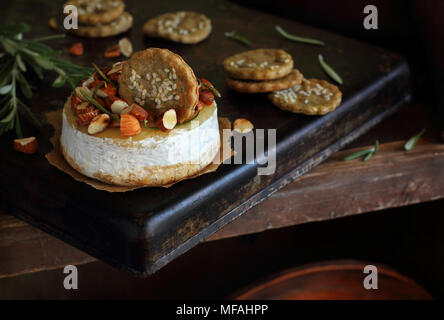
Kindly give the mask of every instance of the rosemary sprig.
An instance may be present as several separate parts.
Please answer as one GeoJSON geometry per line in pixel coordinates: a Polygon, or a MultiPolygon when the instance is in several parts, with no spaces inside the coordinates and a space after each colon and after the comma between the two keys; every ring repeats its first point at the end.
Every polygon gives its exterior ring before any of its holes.
{"type": "Polygon", "coordinates": [[[328,75],[339,84],[343,84],[343,81],[341,77],[335,72],[331,66],[326,63],[321,54],[319,54],[318,57],[319,62],[321,66],[328,75]]]}
{"type": "Polygon", "coordinates": [[[406,151],[410,151],[414,148],[421,137],[425,132],[426,130],[424,127],[418,134],[408,139],[408,141],[404,144],[404,148],[406,151]]]}
{"type": "Polygon", "coordinates": [[[363,160],[366,161],[368,161],[379,149],[379,142],[377,139],[374,147],[359,151],[354,153],[347,156],[342,160],[347,161],[359,158],[365,156],[363,160]]]}
{"type": "Polygon", "coordinates": [[[106,82],[111,83],[110,79],[107,77],[97,65],[93,63],[94,64],[92,64],[97,73],[103,78],[106,82]]]}
{"type": "Polygon", "coordinates": [[[23,34],[30,30],[29,26],[19,22],[18,24],[0,25],[0,135],[15,128],[16,134],[19,139],[23,136],[20,123],[19,112],[20,109],[27,113],[37,126],[41,126],[40,122],[30,109],[21,98],[31,99],[35,88],[30,81],[32,74],[35,74],[40,80],[44,79],[45,71],[50,71],[57,74],[57,77],[51,86],[56,87],[60,87],[68,83],[74,88],[79,81],[87,77],[92,73],[92,69],[78,66],[62,60],[57,57],[60,53],[41,42],[63,38],[65,35],[59,35],[30,39],[23,39],[23,34]]]}
{"type": "Polygon", "coordinates": [[[250,41],[246,38],[243,36],[239,34],[234,30],[230,32],[226,32],[223,34],[227,37],[240,42],[249,47],[253,46],[252,45],[250,41]]]}
{"type": "Polygon", "coordinates": [[[298,42],[303,43],[316,45],[323,46],[326,44],[324,42],[316,39],[309,38],[297,36],[286,32],[284,29],[277,25],[275,27],[278,32],[284,37],[287,39],[298,42]]]}
{"type": "Polygon", "coordinates": [[[80,91],[84,98],[86,99],[95,106],[101,111],[107,114],[113,119],[118,122],[120,122],[120,119],[117,117],[107,109],[105,108],[101,105],[92,97],[88,94],[87,94],[85,90],[81,89],[80,90],[80,91]]]}

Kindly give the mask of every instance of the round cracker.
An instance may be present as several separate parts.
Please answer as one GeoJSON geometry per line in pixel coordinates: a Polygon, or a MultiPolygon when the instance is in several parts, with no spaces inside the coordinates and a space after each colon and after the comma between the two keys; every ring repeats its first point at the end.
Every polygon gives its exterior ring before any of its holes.
{"type": "Polygon", "coordinates": [[[143,27],[143,32],[147,35],[153,37],[158,37],[177,42],[187,44],[194,44],[202,41],[208,37],[212,29],[211,24],[211,20],[202,14],[190,11],[178,11],[180,12],[166,13],[158,16],[147,21],[143,27]]]}
{"type": "Polygon", "coordinates": [[[257,49],[247,51],[231,56],[224,60],[223,65],[225,71],[230,77],[235,79],[258,80],[269,80],[281,78],[289,74],[293,69],[293,60],[290,54],[280,49],[257,49]]]}
{"type": "Polygon", "coordinates": [[[178,55],[166,49],[150,48],[145,50],[134,53],[128,61],[123,65],[122,72],[119,77],[119,95],[129,103],[136,103],[148,110],[152,111],[158,115],[162,115],[165,111],[171,108],[175,108],[179,124],[192,119],[196,114],[195,108],[197,104],[199,96],[198,83],[193,71],[189,65],[178,55]]]}
{"type": "Polygon", "coordinates": [[[94,26],[85,26],[79,25],[77,29],[70,29],[69,31],[74,34],[79,36],[93,38],[100,38],[112,36],[117,35],[123,33],[127,31],[132,27],[133,23],[133,16],[127,12],[125,12],[114,21],[108,24],[102,24],[94,26]]]}
{"type": "Polygon", "coordinates": [[[69,5],[74,5],[78,10],[78,23],[85,25],[89,25],[108,24],[117,19],[124,12],[125,6],[124,2],[121,0],[71,0],[66,2],[64,6],[69,5]]]}
{"type": "Polygon", "coordinates": [[[279,79],[259,81],[249,80],[240,80],[228,78],[227,81],[227,85],[232,89],[239,92],[244,93],[257,93],[270,92],[287,89],[292,87],[301,83],[303,79],[303,75],[297,69],[293,69],[288,75],[284,77],[279,79]]]}
{"type": "Polygon", "coordinates": [[[342,94],[338,87],[324,80],[312,79],[304,79],[301,84],[288,89],[274,92],[268,96],[274,105],[283,110],[310,115],[322,115],[335,110],[340,105],[342,98],[342,94]]]}

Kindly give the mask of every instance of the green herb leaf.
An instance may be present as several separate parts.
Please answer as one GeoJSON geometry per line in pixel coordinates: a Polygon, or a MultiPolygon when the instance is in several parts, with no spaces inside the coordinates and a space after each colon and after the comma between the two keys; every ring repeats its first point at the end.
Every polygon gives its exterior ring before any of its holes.
{"type": "Polygon", "coordinates": [[[344,159],[344,161],[348,161],[351,160],[361,157],[370,153],[374,152],[374,148],[372,148],[368,149],[362,150],[347,156],[344,159]]]}
{"type": "Polygon", "coordinates": [[[18,23],[20,24],[0,25],[0,35],[8,37],[13,37],[21,33],[24,33],[29,31],[30,29],[29,25],[28,25],[24,23],[18,23]]]}
{"type": "Polygon", "coordinates": [[[376,152],[372,152],[368,153],[366,157],[365,156],[364,161],[368,161],[374,154],[376,152]]]}
{"type": "Polygon", "coordinates": [[[416,135],[412,137],[405,143],[404,148],[406,151],[410,151],[414,148],[421,137],[425,132],[427,130],[424,128],[416,135]]]}
{"type": "Polygon", "coordinates": [[[93,63],[93,66],[98,74],[106,81],[109,83],[111,83],[111,82],[108,78],[97,65],[93,63]]]}
{"type": "Polygon", "coordinates": [[[339,84],[343,84],[343,80],[342,79],[333,69],[333,68],[326,63],[321,54],[319,54],[318,57],[319,62],[321,66],[328,75],[339,84]]]}
{"type": "Polygon", "coordinates": [[[26,71],[31,68],[41,80],[44,76],[44,71],[51,71],[59,74],[53,83],[54,87],[59,87],[67,82],[74,88],[76,84],[81,80],[92,74],[93,69],[75,65],[69,62],[57,59],[60,52],[53,49],[41,42],[49,40],[59,39],[64,37],[64,35],[58,35],[38,38],[31,40],[23,39],[23,33],[29,31],[29,26],[25,24],[15,24],[13,25],[0,25],[0,49],[4,49],[0,54],[0,135],[9,130],[15,128],[17,136],[21,136],[21,130],[18,109],[19,107],[25,111],[32,119],[36,125],[41,125],[37,118],[26,104],[18,99],[18,95],[22,94],[25,98],[30,99],[35,88],[31,85],[29,79],[25,78],[30,74],[26,71]]]}
{"type": "Polygon", "coordinates": [[[59,75],[52,84],[52,87],[56,88],[60,88],[60,87],[64,86],[64,85],[66,82],[66,77],[63,75],[59,75]]]}
{"type": "Polygon", "coordinates": [[[252,46],[250,41],[246,38],[243,36],[239,34],[235,31],[234,30],[230,32],[226,32],[223,34],[227,37],[240,42],[249,47],[251,47],[252,46]]]}
{"type": "Polygon", "coordinates": [[[11,90],[12,89],[12,85],[6,85],[1,88],[0,89],[0,95],[4,95],[8,94],[11,90]]]}
{"type": "Polygon", "coordinates": [[[276,30],[284,37],[287,39],[298,42],[303,43],[316,45],[323,46],[326,44],[322,41],[314,39],[302,37],[293,35],[288,33],[283,29],[279,26],[277,26],[279,25],[275,26],[276,30]]]}
{"type": "Polygon", "coordinates": [[[54,68],[54,64],[49,60],[44,58],[41,56],[36,56],[34,59],[37,64],[41,67],[46,70],[52,70],[54,68]]]}

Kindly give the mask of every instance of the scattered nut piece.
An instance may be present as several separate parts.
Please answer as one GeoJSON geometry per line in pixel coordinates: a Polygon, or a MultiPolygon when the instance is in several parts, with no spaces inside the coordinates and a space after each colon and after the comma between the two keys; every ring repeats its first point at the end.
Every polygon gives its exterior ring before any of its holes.
{"type": "Polygon", "coordinates": [[[104,56],[107,58],[114,58],[120,56],[121,52],[120,51],[119,45],[114,45],[110,47],[105,51],[104,56]]]}
{"type": "Polygon", "coordinates": [[[51,18],[50,18],[48,22],[48,26],[53,30],[56,30],[57,28],[57,23],[55,18],[53,17],[51,18]]]}
{"type": "Polygon", "coordinates": [[[80,126],[85,126],[89,124],[93,118],[94,118],[99,114],[99,110],[98,109],[94,109],[93,111],[83,113],[78,115],[76,121],[76,123],[80,126]]]}
{"type": "Polygon", "coordinates": [[[233,127],[235,131],[242,133],[247,133],[253,130],[254,126],[253,125],[249,120],[242,118],[237,118],[233,123],[233,127]]]}
{"type": "MultiPolygon", "coordinates": [[[[111,105],[111,110],[112,112],[120,115],[124,109],[128,107],[128,103],[121,99],[116,99],[111,105]]],[[[130,109],[128,112],[129,113],[130,109]]]]}
{"type": "Polygon", "coordinates": [[[137,118],[140,121],[145,121],[148,117],[148,112],[143,108],[136,104],[132,104],[131,111],[130,109],[130,114],[137,118]]]}
{"type": "Polygon", "coordinates": [[[121,115],[120,124],[120,131],[122,136],[124,137],[128,137],[136,135],[140,133],[142,129],[141,128],[139,121],[133,116],[129,114],[123,114],[121,115]]]}
{"type": "Polygon", "coordinates": [[[70,50],[69,48],[69,53],[72,55],[78,56],[83,55],[84,52],[83,45],[81,42],[78,42],[71,46],[70,50]]]}
{"type": "Polygon", "coordinates": [[[124,37],[126,38],[122,38],[118,43],[120,51],[125,57],[130,57],[133,51],[133,47],[131,42],[128,38],[124,37]]]}
{"type": "Polygon", "coordinates": [[[13,146],[14,150],[24,153],[28,154],[32,154],[37,152],[38,146],[38,141],[36,137],[32,136],[33,137],[29,137],[20,139],[15,139],[13,142],[13,146]]]}
{"type": "Polygon", "coordinates": [[[170,109],[166,111],[165,112],[160,119],[157,124],[159,128],[163,131],[167,131],[171,130],[176,126],[177,122],[177,115],[175,109],[170,109]]]}
{"type": "Polygon", "coordinates": [[[110,116],[107,114],[103,113],[98,115],[92,119],[88,127],[88,134],[92,135],[96,134],[105,130],[110,122],[110,116]]]}

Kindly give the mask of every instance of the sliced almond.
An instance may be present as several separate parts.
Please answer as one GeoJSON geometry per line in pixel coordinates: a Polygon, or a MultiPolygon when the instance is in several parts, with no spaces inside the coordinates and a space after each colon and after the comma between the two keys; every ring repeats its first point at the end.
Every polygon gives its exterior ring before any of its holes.
{"type": "Polygon", "coordinates": [[[20,139],[15,139],[13,142],[13,146],[14,150],[24,153],[28,154],[32,154],[37,152],[38,146],[38,141],[36,137],[32,136],[33,137],[29,137],[20,139]]]}
{"type": "Polygon", "coordinates": [[[106,94],[102,89],[97,89],[96,91],[96,95],[100,97],[101,98],[107,98],[108,96],[107,92],[106,94]]]}
{"type": "Polygon", "coordinates": [[[95,79],[91,77],[89,78],[82,83],[82,86],[85,87],[89,87],[91,83],[92,83],[96,80],[95,79]]]}
{"type": "Polygon", "coordinates": [[[75,89],[75,93],[78,98],[83,101],[89,101],[83,96],[82,92],[86,93],[87,95],[92,96],[92,94],[89,88],[85,87],[76,87],[75,89]]]}
{"type": "Polygon", "coordinates": [[[130,57],[133,52],[133,47],[131,42],[128,38],[124,37],[126,38],[122,38],[118,43],[121,53],[126,57],[130,57]]]}
{"type": "Polygon", "coordinates": [[[94,118],[91,121],[88,127],[88,134],[92,135],[96,134],[105,130],[110,122],[110,116],[107,114],[103,113],[98,115],[94,118]]]}
{"type": "Polygon", "coordinates": [[[242,118],[237,118],[233,123],[233,127],[235,131],[242,133],[247,133],[253,130],[254,126],[253,125],[249,120],[242,118]]]}
{"type": "Polygon", "coordinates": [[[117,62],[119,63],[114,64],[111,69],[112,70],[108,71],[107,75],[110,75],[116,73],[120,73],[122,70],[123,66],[122,62],[117,62]]]}
{"type": "MultiPolygon", "coordinates": [[[[112,112],[117,114],[121,114],[124,108],[128,107],[128,102],[127,104],[124,100],[118,99],[111,104],[111,108],[110,106],[112,112]]],[[[131,110],[131,109],[127,112],[129,113],[131,110]]]]}
{"type": "Polygon", "coordinates": [[[166,111],[158,122],[158,126],[161,130],[166,131],[172,130],[176,125],[177,123],[177,115],[175,109],[170,109],[166,111]]]}

